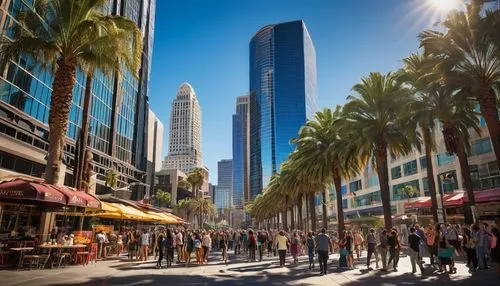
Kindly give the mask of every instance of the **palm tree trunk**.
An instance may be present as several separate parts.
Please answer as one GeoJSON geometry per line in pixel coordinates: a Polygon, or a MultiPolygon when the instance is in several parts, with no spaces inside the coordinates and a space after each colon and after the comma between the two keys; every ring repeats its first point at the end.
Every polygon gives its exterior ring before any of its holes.
{"type": "MultiPolygon", "coordinates": [[[[75,186],[79,191],[82,187],[82,182],[84,171],[88,166],[85,165],[84,158],[87,149],[89,132],[89,127],[90,123],[89,116],[91,102],[92,96],[91,96],[93,77],[93,73],[89,72],[86,79],[85,88],[84,102],[82,118],[82,126],[80,132],[80,141],[78,153],[78,162],[75,162],[75,186]]],[[[84,188],[87,190],[89,188],[84,188]]]]}
{"type": "Polygon", "coordinates": [[[342,197],[341,184],[341,178],[340,176],[337,168],[334,168],[333,173],[333,178],[336,194],[337,211],[338,231],[338,235],[341,240],[343,237],[345,226],[344,216],[343,211],[342,197]]]}
{"type": "Polygon", "coordinates": [[[60,58],[57,62],[58,67],[54,77],[49,116],[49,142],[47,162],[45,173],[45,181],[49,184],[59,184],[60,177],[66,174],[60,174],[68,122],[68,117],[72,102],[72,93],[76,80],[76,58],[67,58],[69,59],[60,58]]]}
{"type": "Polygon", "coordinates": [[[432,137],[430,130],[428,126],[422,126],[423,133],[423,137],[425,149],[425,156],[427,163],[427,176],[429,189],[431,200],[431,210],[435,224],[438,222],[437,203],[437,195],[436,191],[434,173],[432,159],[432,145],[431,143],[432,137]]]}
{"type": "Polygon", "coordinates": [[[309,192],[309,203],[311,222],[311,229],[312,231],[316,231],[317,229],[316,220],[316,216],[315,199],[315,195],[312,191],[310,194],[309,192]]]}
{"type": "Polygon", "coordinates": [[[326,190],[322,190],[322,210],[323,224],[323,228],[328,229],[328,218],[326,202],[327,197],[326,196],[326,190]]]}
{"type": "Polygon", "coordinates": [[[298,219],[298,229],[303,230],[304,230],[303,225],[302,208],[302,195],[300,195],[298,201],[297,207],[298,219]]]}
{"type": "Polygon", "coordinates": [[[481,113],[485,120],[490,136],[494,152],[498,163],[500,163],[500,127],[496,96],[495,92],[489,87],[483,87],[479,92],[479,96],[477,96],[478,101],[480,106],[481,113]]]}
{"type": "Polygon", "coordinates": [[[282,213],[282,220],[283,224],[283,228],[286,232],[290,231],[288,229],[288,223],[287,208],[285,207],[284,211],[282,213]]]}
{"type": "Polygon", "coordinates": [[[294,208],[293,204],[291,208],[290,207],[291,217],[291,222],[290,220],[291,225],[291,229],[294,230],[296,229],[295,226],[294,208]]]}
{"type": "Polygon", "coordinates": [[[280,227],[280,214],[278,211],[276,215],[276,219],[277,229],[281,228],[280,227]]]}
{"type": "Polygon", "coordinates": [[[305,197],[306,216],[305,225],[305,229],[306,227],[307,231],[311,231],[310,226],[310,222],[309,224],[310,219],[309,206],[309,197],[307,194],[305,197]]]}
{"type": "Polygon", "coordinates": [[[392,215],[390,199],[389,179],[388,174],[387,149],[387,143],[381,139],[381,142],[377,143],[375,153],[377,170],[381,192],[381,196],[384,216],[384,220],[385,228],[388,229],[392,228],[392,215]]]}
{"type": "Polygon", "coordinates": [[[468,200],[471,206],[475,205],[475,199],[472,184],[472,182],[468,160],[464,145],[461,139],[458,139],[457,142],[458,142],[457,147],[457,155],[460,165],[461,173],[463,180],[463,187],[465,190],[467,194],[468,200]]]}

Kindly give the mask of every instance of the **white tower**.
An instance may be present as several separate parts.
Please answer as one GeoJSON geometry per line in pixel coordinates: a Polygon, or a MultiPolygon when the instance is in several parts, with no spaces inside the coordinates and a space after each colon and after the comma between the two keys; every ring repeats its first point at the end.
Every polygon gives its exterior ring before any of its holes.
{"type": "Polygon", "coordinates": [[[194,167],[203,167],[202,161],[201,142],[201,110],[193,88],[189,83],[185,82],[178,89],[177,95],[172,104],[172,110],[170,118],[169,149],[163,165],[163,169],[178,169],[188,174],[194,167]]]}

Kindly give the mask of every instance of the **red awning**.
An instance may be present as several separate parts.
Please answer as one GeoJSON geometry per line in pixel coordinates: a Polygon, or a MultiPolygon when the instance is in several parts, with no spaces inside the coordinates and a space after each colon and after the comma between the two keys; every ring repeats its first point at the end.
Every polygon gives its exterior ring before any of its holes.
{"type": "Polygon", "coordinates": [[[91,208],[100,209],[101,205],[99,200],[84,192],[65,186],[45,185],[48,187],[53,188],[57,190],[65,195],[67,201],[67,205],[91,208]]]}
{"type": "Polygon", "coordinates": [[[479,191],[474,193],[476,203],[486,203],[496,201],[500,201],[500,188],[496,188],[498,189],[492,189],[484,191],[479,191]]]}
{"type": "MultiPolygon", "coordinates": [[[[455,192],[450,194],[446,194],[443,196],[444,206],[447,207],[458,207],[463,205],[463,203],[468,202],[468,198],[466,192],[455,192]]],[[[500,201],[500,188],[482,191],[478,191],[474,192],[474,195],[476,203],[485,203],[497,201],[500,201]]],[[[423,197],[416,199],[418,200],[408,203],[407,201],[405,204],[405,208],[411,209],[422,208],[431,208],[431,201],[430,197],[423,197]]]]}
{"type": "Polygon", "coordinates": [[[64,205],[66,204],[66,197],[62,193],[55,189],[47,187],[46,185],[41,184],[18,179],[12,181],[6,182],[0,184],[0,198],[11,200],[26,200],[48,202],[54,203],[58,203],[64,205]]]}
{"type": "Polygon", "coordinates": [[[462,205],[466,200],[466,195],[463,191],[459,193],[446,194],[443,198],[445,208],[446,207],[457,207],[462,205]]]}
{"type": "Polygon", "coordinates": [[[405,206],[406,209],[411,209],[426,208],[431,206],[431,198],[429,197],[421,197],[414,201],[410,202],[405,202],[404,206],[405,206]]]}

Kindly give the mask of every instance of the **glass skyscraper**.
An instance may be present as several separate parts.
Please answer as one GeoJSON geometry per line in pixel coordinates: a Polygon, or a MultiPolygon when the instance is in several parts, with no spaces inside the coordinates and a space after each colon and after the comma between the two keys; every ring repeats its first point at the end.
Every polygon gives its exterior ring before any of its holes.
{"type": "MultiPolygon", "coordinates": [[[[154,29],[155,0],[108,0],[102,8],[103,13],[124,16],[135,21],[143,32],[144,42],[141,71],[138,79],[134,77],[130,71],[124,69],[122,78],[118,80],[113,76],[108,76],[98,71],[94,77],[92,91],[92,102],[90,112],[90,132],[89,145],[93,154],[94,171],[97,175],[97,192],[104,183],[104,175],[109,168],[115,168],[119,174],[119,185],[126,185],[143,179],[146,169],[148,98],[149,76],[151,65],[154,29]]],[[[53,77],[50,67],[44,68],[31,57],[23,56],[16,62],[11,62],[5,74],[0,75],[0,133],[8,139],[0,141],[0,167],[12,171],[40,177],[45,169],[48,141],[48,117],[53,77]]],[[[81,129],[86,75],[78,68],[73,93],[73,102],[70,110],[66,144],[64,150],[64,161],[67,166],[65,177],[65,184],[70,185],[72,181],[76,143],[81,129]]],[[[12,39],[17,25],[15,19],[35,1],[11,0],[1,1],[0,14],[1,36],[3,40],[12,39]]]]}
{"type": "Polygon", "coordinates": [[[239,208],[243,207],[244,202],[248,201],[249,196],[248,193],[248,173],[249,155],[248,138],[249,96],[241,96],[237,98],[236,107],[236,113],[233,114],[232,121],[233,125],[232,134],[233,146],[232,144],[233,164],[232,188],[233,192],[233,206],[239,208]]]}
{"type": "Polygon", "coordinates": [[[250,134],[249,138],[250,146],[250,199],[255,198],[267,184],[274,172],[279,172],[280,164],[287,159],[289,153],[294,150],[294,146],[289,143],[290,139],[296,137],[299,129],[317,110],[316,58],[314,46],[304,22],[302,20],[266,26],[259,30],[251,40],[250,45],[250,134]]]}

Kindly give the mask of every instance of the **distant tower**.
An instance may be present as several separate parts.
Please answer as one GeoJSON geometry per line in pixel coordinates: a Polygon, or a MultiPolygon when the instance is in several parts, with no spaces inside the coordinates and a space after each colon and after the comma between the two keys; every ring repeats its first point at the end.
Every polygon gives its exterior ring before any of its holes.
{"type": "Polygon", "coordinates": [[[179,88],[177,95],[172,104],[172,110],[170,118],[169,146],[168,153],[163,164],[163,169],[178,169],[187,174],[196,167],[203,167],[201,147],[201,111],[194,89],[189,83],[185,82],[179,88]]]}
{"type": "Polygon", "coordinates": [[[232,121],[233,125],[232,134],[233,146],[232,150],[233,154],[233,159],[232,194],[233,206],[239,208],[243,207],[245,202],[249,201],[249,152],[248,129],[249,107],[249,96],[241,96],[237,98],[236,107],[236,112],[233,116],[232,121]]]}

